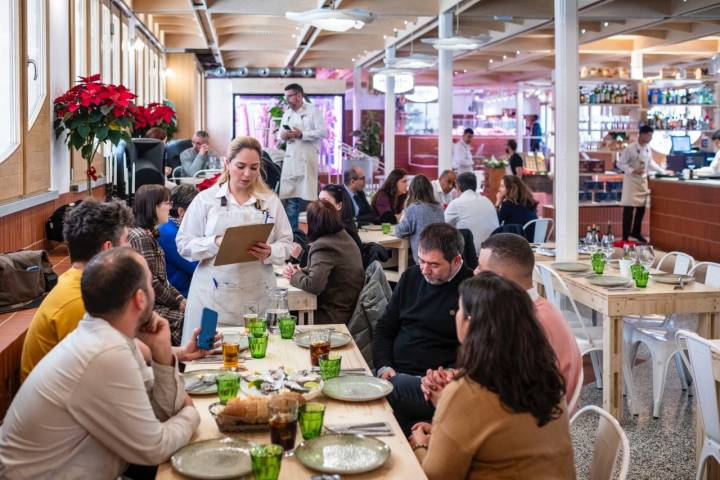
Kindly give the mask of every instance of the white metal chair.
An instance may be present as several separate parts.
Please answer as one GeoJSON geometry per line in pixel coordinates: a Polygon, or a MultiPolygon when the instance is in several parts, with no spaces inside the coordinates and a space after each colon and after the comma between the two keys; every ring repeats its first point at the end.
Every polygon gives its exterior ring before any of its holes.
{"type": "Polygon", "coordinates": [[[598,415],[599,419],[598,427],[594,445],[589,480],[610,480],[614,478],[621,480],[625,480],[628,474],[630,457],[629,441],[624,431],[615,418],[603,409],[594,405],[589,405],[584,407],[575,414],[570,421],[571,429],[580,416],[587,414],[594,413],[598,415]],[[622,450],[622,455],[620,463],[620,469],[618,475],[614,477],[613,472],[618,456],[622,450]]]}
{"type": "Polygon", "coordinates": [[[581,366],[576,384],[575,390],[569,398],[567,403],[567,407],[569,414],[572,414],[577,407],[583,384],[584,380],[584,376],[583,367],[581,366]]]}
{"type": "Polygon", "coordinates": [[[602,334],[602,327],[589,326],[591,322],[580,314],[576,304],[564,280],[551,268],[542,264],[535,264],[538,269],[548,301],[561,311],[572,331],[582,355],[590,354],[596,381],[596,386],[602,389],[602,359],[600,355],[603,349],[602,334]],[[563,309],[562,295],[567,297],[572,310],[563,309]],[[574,317],[573,321],[568,317],[574,317]]]}
{"type": "Polygon", "coordinates": [[[552,231],[553,227],[553,220],[549,218],[542,218],[538,219],[532,220],[523,225],[523,232],[526,232],[528,228],[532,225],[534,225],[534,231],[532,243],[545,243],[547,239],[552,231]]]}
{"type": "Polygon", "coordinates": [[[720,355],[720,350],[707,340],[692,332],[685,330],[678,330],[675,335],[678,350],[692,373],[698,401],[698,414],[702,423],[704,434],[701,453],[699,459],[696,480],[703,478],[706,460],[712,456],[720,463],[720,418],[718,410],[718,400],[715,377],[713,371],[713,355],[720,355]],[[684,354],[685,347],[688,351],[689,359],[684,354]]]}

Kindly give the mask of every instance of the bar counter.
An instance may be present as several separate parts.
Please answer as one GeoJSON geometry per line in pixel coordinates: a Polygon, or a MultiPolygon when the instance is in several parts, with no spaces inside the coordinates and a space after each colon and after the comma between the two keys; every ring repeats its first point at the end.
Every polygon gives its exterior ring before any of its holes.
{"type": "Polygon", "coordinates": [[[660,249],[666,251],[680,250],[691,255],[697,260],[720,262],[720,180],[680,180],[676,178],[659,178],[650,180],[651,197],[650,206],[650,237],[653,244],[660,249]]]}

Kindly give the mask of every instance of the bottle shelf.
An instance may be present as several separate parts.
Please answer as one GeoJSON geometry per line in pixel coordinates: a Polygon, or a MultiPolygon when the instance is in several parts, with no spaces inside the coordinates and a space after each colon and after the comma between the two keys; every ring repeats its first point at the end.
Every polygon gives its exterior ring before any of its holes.
{"type": "Polygon", "coordinates": [[[648,104],[644,111],[652,108],[675,107],[693,107],[712,108],[716,108],[716,104],[648,104]]]}
{"type": "Polygon", "coordinates": [[[630,103],[629,104],[625,103],[580,103],[581,107],[585,106],[589,106],[612,107],[618,107],[633,108],[631,107],[638,108],[642,106],[640,104],[630,103]]]}

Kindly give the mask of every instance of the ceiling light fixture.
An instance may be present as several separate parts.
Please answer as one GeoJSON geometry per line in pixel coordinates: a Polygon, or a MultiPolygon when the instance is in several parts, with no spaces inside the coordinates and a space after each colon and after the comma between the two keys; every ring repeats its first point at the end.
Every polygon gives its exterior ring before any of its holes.
{"type": "Polygon", "coordinates": [[[507,59],[507,55],[503,55],[503,60],[506,60],[507,59]]]}
{"type": "Polygon", "coordinates": [[[491,64],[495,61],[493,59],[489,59],[489,63],[491,64]]]}
{"type": "Polygon", "coordinates": [[[603,24],[604,27],[608,27],[609,26],[609,22],[605,21],[603,24]]]}
{"type": "Polygon", "coordinates": [[[582,29],[581,29],[580,33],[583,34],[587,33],[586,32],[586,29],[584,28],[582,29]]]}
{"type": "Polygon", "coordinates": [[[385,64],[389,67],[401,69],[421,69],[433,67],[437,62],[437,57],[423,54],[412,54],[406,57],[396,57],[391,62],[385,64]]]}
{"type": "Polygon", "coordinates": [[[360,29],[366,24],[371,22],[377,17],[375,14],[364,9],[355,8],[335,10],[331,9],[318,8],[302,12],[294,12],[290,11],[285,14],[287,19],[301,23],[308,24],[320,29],[338,32],[344,32],[353,28],[360,29]]]}
{"type": "MultiPolygon", "coordinates": [[[[393,75],[394,80],[394,94],[406,93],[414,88],[414,79],[413,75],[409,73],[393,75]]],[[[387,79],[389,75],[385,73],[376,73],[372,79],[373,90],[374,89],[383,93],[387,93],[387,79]]]]}
{"type": "Polygon", "coordinates": [[[521,54],[520,50],[517,50],[516,53],[516,55],[520,55],[521,54]]]}
{"type": "Polygon", "coordinates": [[[445,38],[422,38],[420,42],[432,45],[436,50],[449,50],[453,51],[466,50],[473,50],[478,48],[492,39],[490,35],[485,34],[473,37],[465,37],[460,34],[459,19],[459,11],[458,11],[460,2],[457,3],[455,16],[456,24],[455,35],[445,38]]]}

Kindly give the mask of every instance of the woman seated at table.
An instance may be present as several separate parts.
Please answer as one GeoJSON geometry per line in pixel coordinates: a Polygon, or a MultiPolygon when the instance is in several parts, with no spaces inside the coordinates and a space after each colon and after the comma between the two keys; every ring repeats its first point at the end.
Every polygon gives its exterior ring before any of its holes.
{"type": "Polygon", "coordinates": [[[390,173],[381,187],[374,196],[371,202],[372,207],[382,223],[389,223],[396,224],[405,204],[408,187],[408,183],[407,172],[402,169],[396,169],[390,172],[390,173]]]}
{"type": "Polygon", "coordinates": [[[165,254],[168,280],[183,296],[187,297],[193,274],[198,264],[198,261],[188,261],[179,254],[176,242],[177,234],[183,218],[191,202],[199,192],[192,184],[180,184],[173,189],[171,195],[171,202],[170,217],[168,222],[158,227],[159,234],[158,241],[165,254]]]}
{"type": "MultiPolygon", "coordinates": [[[[500,226],[507,225],[518,225],[521,227],[530,221],[538,218],[536,212],[538,203],[533,197],[533,193],[519,177],[511,175],[506,175],[501,180],[497,194],[496,201],[496,207],[498,211],[498,218],[500,226]]],[[[526,238],[533,239],[534,229],[534,225],[528,228],[528,231],[524,232],[526,238]]]]}
{"type": "Polygon", "coordinates": [[[355,242],[360,250],[362,248],[362,242],[358,234],[358,230],[354,215],[354,209],[352,200],[346,189],[342,185],[328,184],[319,192],[319,199],[327,201],[336,208],[340,214],[341,220],[345,230],[355,242]]]}
{"type": "Polygon", "coordinates": [[[410,184],[405,208],[398,223],[395,228],[395,236],[400,237],[410,237],[410,242],[413,258],[418,264],[418,252],[417,250],[419,238],[421,233],[426,226],[433,223],[444,223],[444,210],[435,197],[434,189],[430,181],[423,175],[416,175],[410,184]]]}
{"type": "Polygon", "coordinates": [[[458,310],[456,316],[457,335],[461,345],[458,356],[459,372],[442,393],[432,424],[419,423],[414,426],[410,442],[429,479],[479,479],[483,478],[544,479],[575,479],[575,471],[565,401],[565,385],[556,363],[556,358],[536,317],[532,300],[521,287],[491,272],[484,272],[466,280],[460,285],[458,310]]]}
{"type": "Polygon", "coordinates": [[[134,221],[135,227],[129,231],[128,239],[132,247],[145,257],[152,275],[152,284],[155,296],[154,311],[167,320],[170,325],[172,345],[179,346],[181,342],[186,301],[182,294],[168,282],[165,255],[157,239],[158,235],[158,227],[168,222],[170,209],[170,191],[162,185],[143,185],[136,192],[133,205],[134,221]]]}
{"type": "Polygon", "coordinates": [[[310,202],[307,210],[308,232],[310,243],[308,266],[303,269],[296,265],[288,264],[284,270],[284,277],[289,279],[291,285],[318,296],[315,317],[315,324],[347,323],[353,314],[359,294],[364,284],[364,272],[359,248],[345,230],[336,207],[324,200],[310,202]]]}

